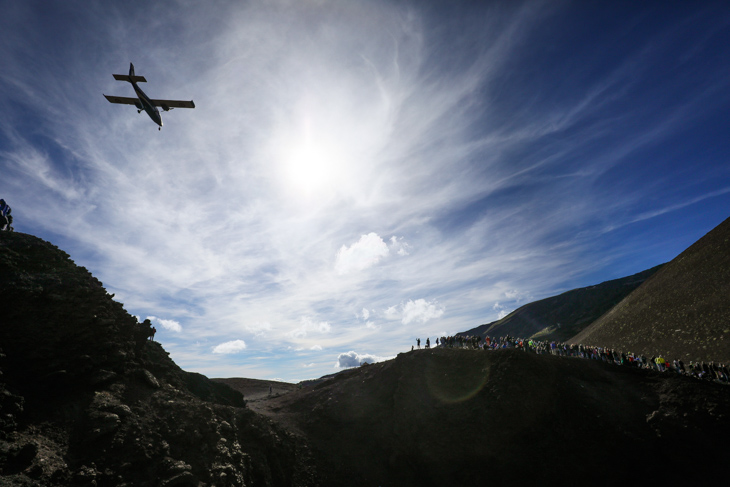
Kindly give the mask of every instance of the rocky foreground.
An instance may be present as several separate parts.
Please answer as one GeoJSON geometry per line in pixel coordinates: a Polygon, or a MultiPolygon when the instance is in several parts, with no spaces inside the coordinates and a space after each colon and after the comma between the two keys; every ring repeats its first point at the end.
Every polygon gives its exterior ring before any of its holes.
{"type": "Polygon", "coordinates": [[[309,387],[282,387],[269,397],[262,385],[245,380],[215,381],[181,370],[158,343],[147,339],[148,331],[103,289],[102,284],[55,246],[29,235],[4,233],[0,235],[0,348],[0,485],[55,486],[422,486],[622,484],[711,485],[724,476],[730,430],[730,387],[667,373],[616,366],[590,360],[531,354],[515,350],[496,351],[433,349],[400,354],[396,359],[343,372],[309,387]],[[247,406],[241,393],[226,384],[248,391],[255,386],[257,394],[247,406]]]}

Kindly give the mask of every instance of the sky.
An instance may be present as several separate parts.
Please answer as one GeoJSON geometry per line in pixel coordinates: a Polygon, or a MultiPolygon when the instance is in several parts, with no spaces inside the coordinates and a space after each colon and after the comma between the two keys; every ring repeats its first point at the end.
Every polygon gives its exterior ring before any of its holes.
{"type": "Polygon", "coordinates": [[[529,302],[639,272],[672,259],[730,215],[730,12],[725,1],[443,1],[315,0],[64,2],[0,0],[0,195],[13,209],[15,229],[52,242],[89,270],[140,321],[149,318],[158,330],[156,338],[181,368],[214,377],[243,377],[296,382],[407,352],[417,341],[461,332],[495,320],[529,302]],[[162,129],[132,106],[110,104],[102,95],[134,96],[130,83],[115,81],[111,74],[128,74],[130,61],[147,82],[139,85],[152,98],[194,100],[196,108],[164,112],[162,129]]]}

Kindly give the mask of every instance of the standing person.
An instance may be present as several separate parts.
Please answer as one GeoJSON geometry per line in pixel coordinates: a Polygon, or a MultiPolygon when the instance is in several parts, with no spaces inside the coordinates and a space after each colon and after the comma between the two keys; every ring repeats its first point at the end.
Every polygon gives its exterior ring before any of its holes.
{"type": "Polygon", "coordinates": [[[425,348],[428,349],[430,348],[430,338],[427,337],[425,348]]]}
{"type": "Polygon", "coordinates": [[[420,338],[417,338],[417,346],[419,350],[420,348],[420,338]]]}
{"type": "Polygon", "coordinates": [[[6,203],[4,199],[0,199],[0,231],[5,229],[6,226],[9,225],[9,221],[6,215],[10,212],[10,207],[6,203]]]}

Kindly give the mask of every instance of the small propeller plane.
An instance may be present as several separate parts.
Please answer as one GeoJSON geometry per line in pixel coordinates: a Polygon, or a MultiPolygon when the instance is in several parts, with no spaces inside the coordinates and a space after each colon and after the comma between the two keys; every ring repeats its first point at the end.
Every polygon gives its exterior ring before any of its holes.
{"type": "Polygon", "coordinates": [[[157,107],[161,107],[166,112],[174,108],[195,108],[195,104],[192,100],[188,101],[172,100],[162,100],[150,99],[139,87],[136,83],[148,81],[142,76],[136,76],[134,72],[134,65],[130,63],[129,75],[113,74],[114,78],[119,81],[127,81],[131,83],[138,98],[104,95],[107,100],[112,103],[119,104],[133,105],[137,107],[139,114],[144,110],[155,123],[159,126],[157,130],[161,130],[163,124],[160,113],[157,107]]]}

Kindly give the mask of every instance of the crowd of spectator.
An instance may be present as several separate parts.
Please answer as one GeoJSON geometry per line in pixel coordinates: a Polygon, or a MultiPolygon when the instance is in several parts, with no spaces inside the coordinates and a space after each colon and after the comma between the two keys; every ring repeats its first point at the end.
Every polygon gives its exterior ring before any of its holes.
{"type": "MultiPolygon", "coordinates": [[[[531,339],[525,339],[508,336],[502,337],[491,337],[455,335],[437,338],[435,343],[437,347],[460,348],[491,350],[506,348],[514,348],[538,354],[549,354],[567,357],[574,357],[601,361],[612,364],[655,370],[659,372],[669,372],[693,377],[706,380],[714,380],[725,383],[730,383],[730,372],[727,365],[722,363],[699,361],[690,361],[687,365],[680,359],[674,359],[670,360],[661,356],[654,356],[648,357],[643,354],[628,353],[605,347],[586,346],[581,344],[572,344],[556,341],[542,341],[531,339]]],[[[417,342],[420,349],[420,338],[417,342]]]]}

